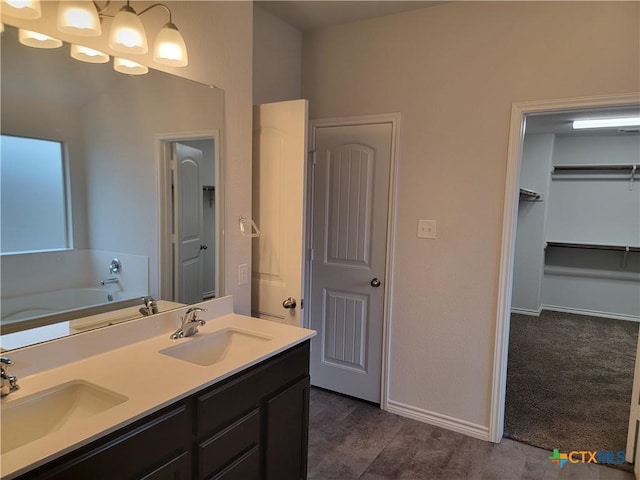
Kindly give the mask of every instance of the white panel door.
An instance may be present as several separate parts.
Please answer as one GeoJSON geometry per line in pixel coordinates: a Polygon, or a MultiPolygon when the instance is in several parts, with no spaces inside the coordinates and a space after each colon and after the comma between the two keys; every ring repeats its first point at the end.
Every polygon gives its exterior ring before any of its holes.
{"type": "Polygon", "coordinates": [[[392,123],[320,127],[315,128],[315,161],[313,174],[312,263],[310,327],[319,333],[312,341],[311,364],[311,384],[378,403],[380,398],[386,256],[386,248],[392,136],[392,123]]]}
{"type": "Polygon", "coordinates": [[[294,325],[301,325],[301,317],[303,282],[304,221],[305,203],[305,168],[307,153],[307,132],[308,102],[304,100],[289,101],[254,106],[253,167],[253,185],[252,214],[261,232],[260,237],[253,239],[252,262],[252,315],[294,325]]]}
{"type": "Polygon", "coordinates": [[[175,207],[177,227],[177,250],[175,274],[176,301],[188,304],[202,302],[202,272],[203,266],[201,256],[201,252],[203,248],[203,226],[202,197],[201,166],[203,154],[201,150],[179,143],[174,143],[174,157],[177,162],[177,180],[174,186],[177,190],[177,203],[175,207]]]}

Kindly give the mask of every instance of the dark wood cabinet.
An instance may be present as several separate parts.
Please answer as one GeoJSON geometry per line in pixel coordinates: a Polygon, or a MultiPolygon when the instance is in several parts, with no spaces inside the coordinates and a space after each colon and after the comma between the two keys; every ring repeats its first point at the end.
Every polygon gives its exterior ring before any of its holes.
{"type": "Polygon", "coordinates": [[[222,381],[90,444],[23,475],[22,479],[62,480],[107,479],[184,480],[188,479],[261,480],[296,480],[306,478],[308,431],[309,385],[309,342],[307,341],[222,381]]]}

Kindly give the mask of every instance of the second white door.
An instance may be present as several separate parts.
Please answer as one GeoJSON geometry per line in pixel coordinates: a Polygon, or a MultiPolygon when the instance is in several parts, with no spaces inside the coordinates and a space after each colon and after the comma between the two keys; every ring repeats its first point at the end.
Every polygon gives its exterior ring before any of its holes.
{"type": "Polygon", "coordinates": [[[310,327],[319,333],[312,341],[311,364],[311,384],[373,402],[380,403],[383,338],[384,302],[386,283],[386,249],[389,201],[389,183],[391,163],[393,126],[390,122],[373,124],[315,127],[314,132],[315,159],[313,173],[312,241],[310,327]]]}
{"type": "Polygon", "coordinates": [[[176,142],[173,146],[177,169],[177,236],[177,246],[178,254],[176,260],[175,290],[176,294],[176,300],[182,303],[190,304],[202,301],[202,284],[203,268],[201,254],[203,247],[203,221],[201,167],[203,156],[202,151],[187,145],[176,142]]]}

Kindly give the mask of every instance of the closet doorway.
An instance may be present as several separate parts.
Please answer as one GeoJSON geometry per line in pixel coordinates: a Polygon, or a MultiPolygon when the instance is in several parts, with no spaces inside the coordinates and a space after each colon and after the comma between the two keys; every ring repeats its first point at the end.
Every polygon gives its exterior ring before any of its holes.
{"type": "MultiPolygon", "coordinates": [[[[587,133],[574,132],[572,121],[582,118],[638,116],[638,96],[629,96],[514,105],[503,240],[500,292],[491,432],[491,439],[499,442],[504,428],[504,434],[522,441],[521,432],[528,429],[547,441],[542,447],[563,449],[561,436],[554,439],[553,430],[565,432],[570,424],[582,427],[609,420],[610,411],[608,406],[594,414],[573,403],[569,414],[560,414],[563,393],[575,389],[592,404],[620,396],[614,372],[620,366],[629,386],[632,382],[640,309],[638,294],[640,290],[640,217],[640,186],[633,166],[638,167],[638,129],[591,130],[587,133]],[[528,403],[529,417],[519,424],[511,416],[515,414],[509,402],[528,403]],[[615,355],[624,357],[625,366],[607,364],[615,355]],[[529,376],[518,393],[516,378],[529,376]],[[581,379],[594,388],[590,393],[578,384],[581,379]],[[616,337],[630,353],[621,354],[622,347],[614,346],[616,337]],[[539,422],[546,416],[544,402],[551,406],[547,421],[539,422]],[[505,416],[505,385],[507,407],[505,416]],[[512,342],[509,346],[509,326],[512,342]],[[567,423],[553,423],[560,419],[567,423]]],[[[622,409],[624,438],[629,415],[630,387],[626,387],[622,409]]],[[[613,450],[617,445],[575,445],[575,450],[613,450]]]]}

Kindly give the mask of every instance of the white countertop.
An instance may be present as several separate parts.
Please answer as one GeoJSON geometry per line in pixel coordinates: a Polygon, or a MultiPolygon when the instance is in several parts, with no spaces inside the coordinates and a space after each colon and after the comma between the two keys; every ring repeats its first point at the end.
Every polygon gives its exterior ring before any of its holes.
{"type": "Polygon", "coordinates": [[[77,420],[46,436],[3,454],[0,458],[2,479],[9,479],[43,464],[120,428],[285,350],[314,336],[314,331],[233,313],[233,303],[230,296],[197,304],[207,310],[198,315],[207,322],[194,337],[172,341],[169,336],[180,324],[180,319],[187,307],[6,353],[15,363],[10,373],[17,375],[20,390],[2,398],[0,407],[31,394],[74,380],[84,380],[127,397],[127,401],[86,419],[77,420]],[[208,333],[230,327],[258,333],[271,338],[268,342],[209,366],[201,366],[159,353],[162,349],[180,343],[191,342],[208,333]]]}

